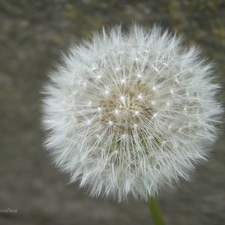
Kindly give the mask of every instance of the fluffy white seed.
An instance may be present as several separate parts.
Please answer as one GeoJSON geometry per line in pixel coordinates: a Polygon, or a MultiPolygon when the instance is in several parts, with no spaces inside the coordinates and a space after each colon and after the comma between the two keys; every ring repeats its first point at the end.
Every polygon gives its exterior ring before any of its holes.
{"type": "Polygon", "coordinates": [[[71,181],[80,181],[80,185],[89,187],[91,196],[113,197],[119,201],[126,199],[128,195],[138,198],[147,199],[149,195],[156,195],[160,190],[173,188],[180,178],[188,179],[194,163],[205,159],[217,136],[217,125],[220,121],[223,110],[215,98],[220,86],[211,82],[214,77],[212,73],[211,65],[199,56],[198,52],[194,47],[188,48],[183,46],[178,37],[162,31],[160,27],[154,26],[149,33],[135,24],[128,33],[122,34],[120,26],[112,29],[107,34],[104,29],[101,34],[95,34],[92,41],[69,49],[68,55],[63,57],[64,65],[59,65],[56,71],[50,74],[50,81],[45,87],[45,94],[43,107],[44,115],[42,120],[46,130],[50,131],[45,143],[46,148],[51,152],[58,167],[71,174],[71,181]]]}

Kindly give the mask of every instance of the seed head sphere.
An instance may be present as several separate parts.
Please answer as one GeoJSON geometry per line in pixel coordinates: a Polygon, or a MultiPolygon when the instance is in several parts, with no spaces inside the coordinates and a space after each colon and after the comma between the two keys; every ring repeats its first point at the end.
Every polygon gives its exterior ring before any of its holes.
{"type": "Polygon", "coordinates": [[[182,44],[180,38],[171,34],[167,31],[163,32],[159,26],[154,26],[148,33],[138,25],[133,25],[129,32],[123,33],[120,25],[106,32],[104,28],[100,34],[94,34],[92,40],[70,48],[67,54],[63,56],[63,61],[50,76],[50,81],[44,88],[45,97],[43,107],[44,115],[42,120],[46,130],[50,130],[45,145],[52,155],[56,164],[61,170],[70,173],[72,182],[79,180],[81,186],[87,186],[91,196],[111,197],[119,201],[123,200],[130,196],[147,200],[148,196],[156,196],[161,189],[170,190],[182,178],[187,180],[196,163],[205,159],[218,134],[217,124],[220,122],[222,109],[215,97],[220,87],[211,81],[214,79],[212,65],[200,57],[199,51],[194,47],[187,47],[182,44]]]}

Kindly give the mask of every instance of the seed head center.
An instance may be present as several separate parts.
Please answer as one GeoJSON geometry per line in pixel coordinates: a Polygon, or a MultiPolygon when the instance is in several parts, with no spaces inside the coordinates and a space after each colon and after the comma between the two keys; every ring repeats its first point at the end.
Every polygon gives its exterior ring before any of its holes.
{"type": "Polygon", "coordinates": [[[101,103],[102,111],[102,115],[100,119],[101,123],[109,127],[112,132],[124,134],[124,133],[131,134],[134,132],[134,128],[141,128],[147,120],[151,119],[154,113],[154,109],[150,102],[150,101],[153,96],[152,90],[145,85],[138,83],[130,83],[132,84],[120,85],[116,85],[110,88],[110,95],[106,98],[102,99],[101,103]]]}

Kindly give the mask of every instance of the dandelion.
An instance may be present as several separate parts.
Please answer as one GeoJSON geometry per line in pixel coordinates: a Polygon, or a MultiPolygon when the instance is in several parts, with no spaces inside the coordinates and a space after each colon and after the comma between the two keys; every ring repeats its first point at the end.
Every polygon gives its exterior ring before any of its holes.
{"type": "Polygon", "coordinates": [[[128,33],[123,33],[120,26],[105,32],[104,28],[100,34],[94,34],[92,40],[70,48],[68,54],[63,56],[63,63],[57,67],[56,71],[50,74],[50,82],[45,86],[44,109],[43,123],[46,130],[50,130],[45,145],[52,155],[57,166],[62,170],[70,174],[72,183],[79,180],[81,186],[88,187],[91,196],[111,197],[119,201],[123,200],[130,196],[147,200],[149,196],[156,196],[161,189],[171,190],[181,178],[188,180],[195,164],[205,160],[212,145],[215,141],[218,133],[217,125],[220,121],[222,110],[221,105],[217,102],[216,97],[220,87],[214,83],[212,64],[201,58],[198,50],[194,47],[185,47],[178,36],[171,34],[167,31],[163,32],[160,27],[155,26],[148,32],[135,24],[128,33]]]}

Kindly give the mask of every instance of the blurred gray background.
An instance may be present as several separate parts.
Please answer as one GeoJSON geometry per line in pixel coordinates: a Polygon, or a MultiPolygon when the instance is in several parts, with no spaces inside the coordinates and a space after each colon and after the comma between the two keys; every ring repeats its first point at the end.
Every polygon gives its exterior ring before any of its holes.
{"type": "MultiPolygon", "coordinates": [[[[207,56],[217,64],[218,83],[225,84],[225,0],[97,0],[0,0],[0,210],[7,209],[15,210],[18,212],[5,213],[0,211],[0,225],[110,225],[114,224],[123,225],[153,224],[146,202],[131,201],[119,204],[114,201],[88,198],[84,189],[78,190],[78,184],[68,184],[69,177],[59,172],[52,164],[51,158],[47,154],[42,146],[44,135],[40,125],[40,112],[41,98],[40,91],[47,78],[47,74],[58,60],[61,52],[66,50],[72,42],[78,43],[81,39],[91,35],[91,31],[99,31],[103,25],[108,26],[123,23],[125,29],[135,21],[147,28],[151,27],[155,23],[159,23],[164,27],[183,35],[184,40],[189,44],[197,44],[207,56]]],[[[206,164],[198,166],[192,183],[188,183],[183,181],[174,193],[161,195],[160,202],[167,225],[225,225],[225,137],[223,133],[216,143],[210,158],[206,164]]],[[[224,90],[222,96],[222,102],[225,95],[224,90]]]]}

